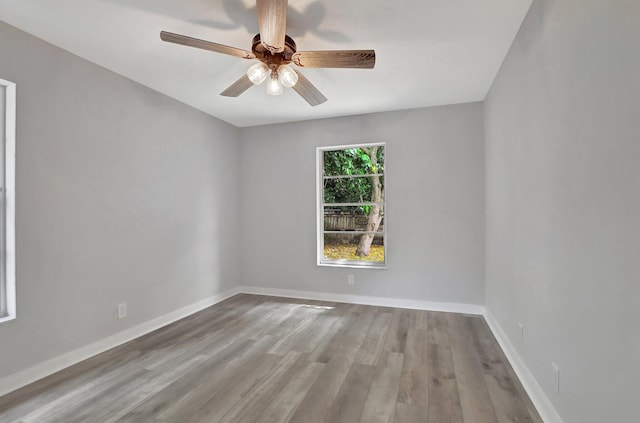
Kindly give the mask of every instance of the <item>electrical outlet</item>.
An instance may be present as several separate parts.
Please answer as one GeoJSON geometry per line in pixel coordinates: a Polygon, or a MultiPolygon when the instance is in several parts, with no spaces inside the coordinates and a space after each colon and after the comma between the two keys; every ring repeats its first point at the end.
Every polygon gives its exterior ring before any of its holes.
{"type": "Polygon", "coordinates": [[[117,313],[118,319],[123,319],[127,317],[127,305],[126,303],[122,303],[117,305],[117,313]]]}
{"type": "Polygon", "coordinates": [[[348,277],[348,282],[347,280],[348,285],[355,285],[355,275],[351,274],[349,274],[348,277]]]}
{"type": "Polygon", "coordinates": [[[556,392],[560,394],[560,377],[559,370],[558,366],[554,363],[551,363],[552,367],[552,371],[554,380],[554,387],[556,392]]]}
{"type": "Polygon", "coordinates": [[[524,340],[524,324],[520,322],[519,321],[518,326],[520,330],[521,340],[524,340]]]}

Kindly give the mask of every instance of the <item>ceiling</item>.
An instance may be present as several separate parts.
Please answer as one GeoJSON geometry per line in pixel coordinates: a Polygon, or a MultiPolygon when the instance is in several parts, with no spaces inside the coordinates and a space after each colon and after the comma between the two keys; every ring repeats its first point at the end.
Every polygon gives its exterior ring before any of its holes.
{"type": "Polygon", "coordinates": [[[312,108],[290,88],[280,97],[267,96],[264,86],[253,87],[238,98],[223,97],[218,94],[240,77],[253,62],[193,48],[162,42],[158,34],[164,30],[249,50],[252,38],[258,31],[255,1],[246,0],[2,0],[0,7],[1,20],[97,64],[237,126],[247,126],[440,105],[480,101],[484,99],[527,11],[532,0],[322,0],[289,0],[287,32],[295,41],[299,50],[376,49],[376,69],[305,69],[301,72],[328,98],[327,102],[312,108]]]}

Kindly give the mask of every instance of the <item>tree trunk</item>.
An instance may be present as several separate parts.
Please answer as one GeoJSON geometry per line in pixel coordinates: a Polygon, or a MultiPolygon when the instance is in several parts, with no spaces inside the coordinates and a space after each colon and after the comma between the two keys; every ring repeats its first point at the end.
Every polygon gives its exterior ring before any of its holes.
{"type": "MultiPolygon", "coordinates": [[[[382,202],[384,197],[383,188],[380,182],[380,178],[377,174],[378,170],[377,156],[378,146],[365,149],[363,150],[370,156],[371,164],[371,170],[375,175],[370,176],[372,188],[372,195],[371,202],[382,202]]],[[[376,204],[371,206],[367,224],[366,231],[374,232],[378,231],[383,215],[383,206],[376,204]]],[[[368,256],[374,237],[373,233],[362,234],[355,254],[360,257],[368,256]]]]}

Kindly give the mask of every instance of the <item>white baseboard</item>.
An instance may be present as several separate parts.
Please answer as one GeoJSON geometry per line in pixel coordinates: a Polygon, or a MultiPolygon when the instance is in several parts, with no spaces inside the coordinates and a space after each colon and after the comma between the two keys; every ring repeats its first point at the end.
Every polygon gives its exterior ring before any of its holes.
{"type": "Polygon", "coordinates": [[[545,423],[563,423],[562,419],[534,377],[500,325],[492,314],[488,310],[485,314],[485,319],[519,379],[528,394],[541,417],[545,423]]]}
{"type": "Polygon", "coordinates": [[[240,286],[239,289],[241,293],[275,296],[290,298],[294,298],[346,303],[390,307],[412,309],[449,312],[479,315],[484,315],[485,310],[483,306],[471,304],[435,302],[408,299],[366,296],[320,292],[304,291],[248,286],[240,286]]]}
{"type": "Polygon", "coordinates": [[[80,348],[76,349],[0,379],[0,396],[4,395],[73,365],[160,328],[197,312],[239,293],[239,288],[233,288],[164,315],[80,348]]]}

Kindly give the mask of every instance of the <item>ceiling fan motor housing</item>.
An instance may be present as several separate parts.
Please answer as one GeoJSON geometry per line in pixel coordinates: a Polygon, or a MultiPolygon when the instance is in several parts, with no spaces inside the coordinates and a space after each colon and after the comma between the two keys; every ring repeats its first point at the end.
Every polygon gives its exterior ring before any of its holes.
{"type": "Polygon", "coordinates": [[[259,33],[253,37],[252,44],[252,51],[257,59],[261,61],[274,70],[278,68],[281,65],[285,65],[290,63],[293,55],[297,50],[294,40],[285,34],[285,40],[284,51],[277,53],[273,53],[266,48],[261,42],[262,41],[259,33]]]}

